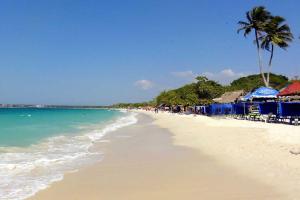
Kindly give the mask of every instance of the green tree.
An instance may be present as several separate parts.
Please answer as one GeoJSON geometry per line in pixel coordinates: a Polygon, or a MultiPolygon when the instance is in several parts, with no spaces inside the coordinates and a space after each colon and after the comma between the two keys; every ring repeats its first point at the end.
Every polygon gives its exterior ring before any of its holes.
{"type": "Polygon", "coordinates": [[[216,82],[211,80],[209,80],[204,76],[200,76],[195,79],[198,81],[196,84],[198,90],[198,94],[200,101],[201,104],[207,104],[212,102],[212,98],[213,99],[220,96],[224,93],[225,89],[223,86],[216,82]]]}
{"type": "MultiPolygon", "coordinates": [[[[252,91],[252,90],[265,85],[261,78],[260,74],[254,74],[256,75],[251,75],[244,77],[242,77],[238,79],[233,81],[230,85],[228,89],[228,90],[232,91],[237,90],[243,90],[246,92],[252,91]]],[[[279,90],[280,89],[284,87],[284,86],[288,84],[288,79],[286,76],[274,74],[271,73],[270,76],[270,83],[269,85],[274,88],[279,90]]]]}
{"type": "Polygon", "coordinates": [[[197,82],[185,85],[182,87],[173,90],[165,91],[164,91],[157,96],[156,100],[157,104],[178,105],[182,105],[186,106],[199,104],[204,104],[211,103],[213,98],[219,97],[225,90],[225,88],[221,85],[214,81],[206,79],[208,78],[201,76],[196,78],[197,82]]]}
{"type": "Polygon", "coordinates": [[[254,30],[255,40],[258,56],[258,60],[260,73],[265,84],[267,87],[267,80],[263,71],[263,64],[260,45],[259,40],[260,35],[262,35],[264,31],[265,25],[270,18],[271,16],[270,12],[269,12],[262,6],[258,6],[260,7],[255,7],[251,10],[247,12],[246,13],[246,20],[248,21],[240,21],[237,23],[241,26],[238,30],[238,34],[240,31],[244,31],[244,35],[245,37],[251,33],[253,29],[254,30]]]}
{"type": "Polygon", "coordinates": [[[164,91],[159,94],[156,98],[157,105],[163,104],[170,105],[175,105],[182,104],[182,100],[175,90],[170,90],[168,91],[164,91]]]}
{"type": "Polygon", "coordinates": [[[177,89],[176,91],[177,95],[181,100],[181,104],[185,106],[191,105],[195,105],[199,103],[199,99],[197,91],[197,85],[194,83],[190,84],[188,84],[182,87],[177,89]]]}
{"type": "Polygon", "coordinates": [[[168,91],[164,91],[162,92],[156,97],[156,101],[157,105],[164,104],[169,104],[168,91]]]}
{"type": "Polygon", "coordinates": [[[289,47],[289,42],[292,42],[293,38],[293,34],[291,33],[290,28],[286,23],[285,25],[285,21],[284,17],[276,16],[271,18],[267,24],[266,24],[264,29],[266,34],[260,37],[261,43],[261,48],[265,49],[270,52],[270,56],[268,65],[267,78],[267,87],[269,84],[270,78],[270,74],[272,63],[274,52],[274,47],[276,46],[285,50],[289,47]]]}

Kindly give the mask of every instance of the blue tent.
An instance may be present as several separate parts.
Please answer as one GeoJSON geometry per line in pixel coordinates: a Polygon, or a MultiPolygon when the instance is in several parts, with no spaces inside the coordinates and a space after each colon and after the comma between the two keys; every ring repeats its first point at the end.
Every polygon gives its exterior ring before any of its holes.
{"type": "Polygon", "coordinates": [[[243,97],[241,98],[243,101],[247,101],[247,100],[251,99],[251,94],[253,93],[250,92],[248,93],[243,97]]]}
{"type": "Polygon", "coordinates": [[[263,102],[265,103],[260,103],[258,104],[259,108],[259,113],[263,115],[267,115],[271,114],[276,115],[278,114],[278,103],[276,102],[263,102]]]}
{"type": "Polygon", "coordinates": [[[243,103],[241,102],[239,103],[237,103],[233,104],[233,114],[240,115],[245,115],[249,114],[249,103],[243,102],[243,103]]]}
{"type": "Polygon", "coordinates": [[[226,103],[222,104],[212,104],[208,106],[206,110],[208,115],[225,115],[232,114],[233,109],[233,105],[229,103],[226,103]]]}
{"type": "Polygon", "coordinates": [[[246,101],[249,100],[260,98],[260,99],[263,98],[277,98],[277,94],[280,93],[276,90],[271,88],[265,87],[261,87],[257,89],[254,92],[250,93],[249,93],[242,98],[242,99],[246,101]]]}
{"type": "Polygon", "coordinates": [[[278,107],[279,112],[279,116],[284,117],[288,116],[299,117],[300,115],[300,102],[280,102],[279,104],[278,102],[279,108],[278,107]]]}

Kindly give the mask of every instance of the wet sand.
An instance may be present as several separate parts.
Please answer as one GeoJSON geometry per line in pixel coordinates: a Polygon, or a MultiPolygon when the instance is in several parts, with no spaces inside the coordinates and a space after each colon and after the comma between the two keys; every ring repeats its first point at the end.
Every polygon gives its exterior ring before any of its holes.
{"type": "Polygon", "coordinates": [[[97,200],[101,199],[106,200],[166,200],[170,199],[175,200],[196,200],[200,199],[211,200],[217,199],[232,200],[238,200],[285,199],[282,195],[273,188],[249,177],[241,174],[236,170],[223,165],[212,157],[202,154],[199,150],[178,145],[174,145],[174,135],[166,129],[160,127],[154,124],[152,118],[143,114],[139,114],[139,123],[119,130],[109,134],[100,142],[96,144],[93,150],[104,152],[104,159],[100,162],[71,174],[67,174],[63,180],[54,184],[46,190],[41,191],[31,199],[55,200],[73,200],[82,199],[97,200]]]}

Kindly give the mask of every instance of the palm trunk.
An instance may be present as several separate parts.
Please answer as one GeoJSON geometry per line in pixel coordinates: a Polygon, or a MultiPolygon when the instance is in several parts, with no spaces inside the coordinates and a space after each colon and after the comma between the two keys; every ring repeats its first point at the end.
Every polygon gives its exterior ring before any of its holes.
{"type": "Polygon", "coordinates": [[[268,86],[267,81],[264,74],[263,69],[261,51],[260,51],[261,49],[259,45],[258,36],[257,30],[255,30],[255,37],[256,37],[255,39],[257,47],[258,57],[259,65],[260,73],[262,77],[264,83],[267,88],[268,86]]]}
{"type": "Polygon", "coordinates": [[[272,63],[273,56],[274,52],[274,46],[272,43],[271,48],[271,53],[269,61],[268,70],[267,79],[267,83],[269,86],[270,78],[270,74],[272,63]]]}

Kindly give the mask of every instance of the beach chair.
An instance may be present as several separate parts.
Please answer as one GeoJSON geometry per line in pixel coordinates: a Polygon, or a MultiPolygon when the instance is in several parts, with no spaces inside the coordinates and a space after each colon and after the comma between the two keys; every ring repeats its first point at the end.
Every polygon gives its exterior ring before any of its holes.
{"type": "Polygon", "coordinates": [[[271,123],[269,122],[274,122],[278,121],[276,120],[277,118],[276,117],[278,113],[278,103],[276,102],[263,102],[258,104],[259,110],[260,116],[261,114],[261,119],[266,122],[271,123]]]}
{"type": "Polygon", "coordinates": [[[261,121],[261,116],[259,110],[259,106],[255,104],[253,105],[251,105],[249,109],[249,112],[248,119],[254,121],[261,121]]]}

